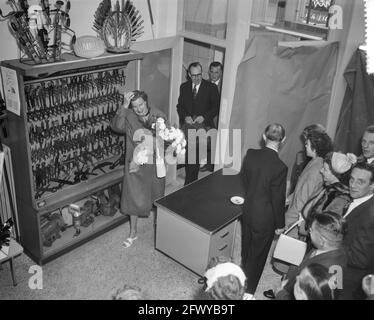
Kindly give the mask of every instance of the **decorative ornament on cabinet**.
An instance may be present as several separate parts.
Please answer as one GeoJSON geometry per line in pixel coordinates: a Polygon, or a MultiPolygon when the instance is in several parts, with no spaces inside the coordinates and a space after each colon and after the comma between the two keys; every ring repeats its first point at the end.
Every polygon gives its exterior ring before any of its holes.
{"type": "Polygon", "coordinates": [[[95,12],[93,29],[100,35],[104,42],[108,52],[117,53],[124,53],[129,52],[131,44],[144,33],[144,29],[142,17],[131,1],[127,0],[126,2],[122,0],[121,7],[117,0],[113,10],[111,0],[103,0],[95,12]]]}
{"type": "Polygon", "coordinates": [[[29,5],[27,0],[19,1],[12,0],[7,2],[13,10],[4,16],[0,9],[0,16],[4,19],[8,19],[9,30],[16,40],[18,45],[24,55],[20,58],[21,62],[29,64],[40,64],[61,61],[62,48],[71,52],[71,47],[75,42],[76,38],[75,33],[70,27],[70,21],[69,12],[72,4],[68,0],[64,9],[62,11],[63,1],[56,1],[55,5],[55,9],[50,10],[50,5],[48,0],[41,0],[39,5],[29,5]],[[68,42],[63,42],[63,35],[68,36],[68,42]]]}

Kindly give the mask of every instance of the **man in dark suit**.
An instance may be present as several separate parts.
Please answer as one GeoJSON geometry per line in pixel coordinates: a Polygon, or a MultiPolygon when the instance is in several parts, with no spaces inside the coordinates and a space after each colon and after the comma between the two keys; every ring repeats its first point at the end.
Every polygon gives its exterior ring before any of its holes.
{"type": "Polygon", "coordinates": [[[373,270],[374,266],[374,173],[374,167],[366,163],[359,163],[352,170],[349,184],[351,197],[353,201],[349,206],[344,216],[346,220],[348,229],[344,242],[344,246],[347,256],[347,270],[343,276],[343,295],[342,299],[364,299],[365,297],[361,287],[362,278],[373,270]]]}
{"type": "Polygon", "coordinates": [[[209,80],[217,86],[219,93],[220,94],[221,94],[222,82],[223,67],[221,63],[217,61],[215,61],[211,63],[209,67],[209,80]]]}
{"type": "Polygon", "coordinates": [[[286,192],[287,166],[279,159],[278,152],[280,146],[285,139],[285,130],[280,124],[272,124],[267,127],[263,135],[265,147],[259,150],[253,149],[248,150],[244,160],[240,174],[245,190],[245,200],[243,208],[242,225],[242,265],[247,278],[247,293],[254,294],[262,273],[274,236],[274,230],[278,235],[284,226],[285,222],[285,198],[286,192]]]}
{"type": "MultiPolygon", "coordinates": [[[[220,96],[221,95],[222,83],[222,79],[223,67],[221,63],[217,61],[215,61],[210,64],[208,73],[209,75],[209,81],[217,86],[218,91],[220,96]]],[[[213,172],[214,170],[214,165],[209,161],[211,158],[211,153],[212,149],[211,142],[210,140],[208,143],[208,159],[207,164],[200,168],[200,171],[203,172],[208,171],[213,172]]],[[[213,118],[214,128],[218,129],[219,113],[219,111],[216,116],[213,118]]]]}
{"type": "Polygon", "coordinates": [[[195,138],[194,141],[189,141],[188,136],[188,130],[192,129],[197,130],[201,129],[208,130],[214,127],[213,118],[218,114],[219,106],[219,95],[217,86],[202,78],[202,67],[200,63],[195,62],[190,64],[188,69],[190,80],[184,83],[180,87],[180,93],[178,101],[177,109],[180,121],[180,124],[186,135],[188,145],[187,147],[185,168],[186,172],[185,185],[197,180],[200,166],[198,142],[195,138]],[[189,154],[195,146],[196,144],[196,155],[195,159],[189,159],[189,154]]]}
{"type": "Polygon", "coordinates": [[[374,158],[374,125],[372,125],[367,127],[365,131],[361,140],[362,153],[362,157],[364,161],[370,164],[373,164],[374,158]]]}

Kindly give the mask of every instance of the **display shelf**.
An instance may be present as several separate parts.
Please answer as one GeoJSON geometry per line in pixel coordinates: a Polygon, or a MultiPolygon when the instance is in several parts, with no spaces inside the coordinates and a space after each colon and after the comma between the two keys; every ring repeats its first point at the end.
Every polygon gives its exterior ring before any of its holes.
{"type": "Polygon", "coordinates": [[[13,86],[18,86],[20,111],[19,115],[8,110],[7,114],[8,136],[3,142],[11,148],[13,157],[14,178],[19,216],[20,240],[27,254],[39,264],[45,263],[105,232],[128,220],[118,212],[112,217],[96,216],[94,226],[82,227],[81,234],[75,238],[70,236],[71,228],[60,232],[61,238],[56,238],[50,246],[44,246],[44,225],[52,213],[122,182],[125,141],[123,137],[111,131],[110,122],[117,109],[123,102],[123,92],[128,88],[137,88],[138,62],[145,55],[136,51],[124,54],[107,54],[91,59],[78,58],[71,54],[64,54],[61,62],[38,65],[28,65],[16,60],[1,61],[1,66],[15,71],[16,77],[11,80],[13,86]]]}

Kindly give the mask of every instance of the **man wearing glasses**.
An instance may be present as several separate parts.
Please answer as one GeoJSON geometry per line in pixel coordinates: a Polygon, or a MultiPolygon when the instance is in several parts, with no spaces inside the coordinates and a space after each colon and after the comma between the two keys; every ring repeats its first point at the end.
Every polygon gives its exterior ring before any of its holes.
{"type": "MultiPolygon", "coordinates": [[[[190,79],[181,85],[177,108],[181,127],[185,133],[188,145],[187,148],[185,169],[186,171],[185,185],[186,185],[198,179],[198,174],[200,166],[199,161],[200,157],[198,153],[199,147],[198,141],[195,139],[188,139],[188,130],[197,130],[201,129],[208,130],[214,127],[213,118],[218,114],[219,108],[219,93],[216,85],[202,78],[202,66],[198,61],[190,64],[188,71],[190,79]],[[188,157],[188,153],[194,148],[196,144],[196,157],[188,157]]],[[[201,150],[204,146],[200,143],[201,150]]]]}

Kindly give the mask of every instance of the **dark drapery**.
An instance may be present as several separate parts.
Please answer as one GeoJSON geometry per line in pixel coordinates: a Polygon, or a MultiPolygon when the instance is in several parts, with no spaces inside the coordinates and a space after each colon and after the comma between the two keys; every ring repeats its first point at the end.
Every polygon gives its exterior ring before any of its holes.
{"type": "Polygon", "coordinates": [[[335,139],[336,149],[345,152],[351,152],[357,155],[361,155],[361,148],[360,143],[362,134],[368,125],[374,124],[374,75],[367,75],[366,66],[366,57],[364,51],[358,49],[353,56],[345,71],[344,76],[347,82],[347,86],[338,122],[335,139]]]}
{"type": "Polygon", "coordinates": [[[258,147],[264,129],[270,123],[276,122],[282,124],[286,130],[287,140],[279,155],[289,168],[293,165],[297,152],[303,149],[300,135],[304,127],[313,123],[320,123],[325,125],[328,111],[333,81],[335,75],[338,49],[338,44],[334,43],[321,46],[315,46],[287,47],[278,45],[280,36],[276,34],[253,35],[248,41],[246,52],[242,61],[238,68],[237,78],[230,125],[231,129],[240,128],[242,132],[242,156],[248,148],[258,147]]]}

